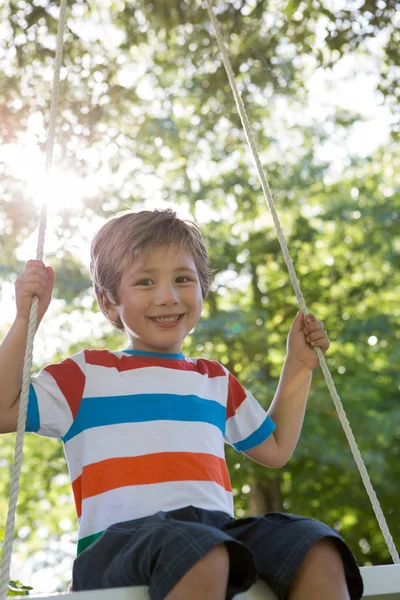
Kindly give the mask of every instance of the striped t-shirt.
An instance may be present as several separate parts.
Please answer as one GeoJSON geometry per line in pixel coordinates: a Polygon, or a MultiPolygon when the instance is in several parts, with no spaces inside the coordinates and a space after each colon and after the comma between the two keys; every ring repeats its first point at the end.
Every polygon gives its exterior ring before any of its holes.
{"type": "Polygon", "coordinates": [[[233,498],[230,480],[224,454],[224,441],[240,451],[245,451],[263,442],[274,430],[274,423],[255,399],[226,368],[217,362],[200,358],[188,358],[181,354],[163,354],[135,351],[84,350],[57,364],[48,366],[31,379],[27,423],[27,430],[49,437],[60,437],[63,441],[72,484],[79,524],[78,553],[87,548],[109,525],[191,505],[233,515],[233,498]]]}

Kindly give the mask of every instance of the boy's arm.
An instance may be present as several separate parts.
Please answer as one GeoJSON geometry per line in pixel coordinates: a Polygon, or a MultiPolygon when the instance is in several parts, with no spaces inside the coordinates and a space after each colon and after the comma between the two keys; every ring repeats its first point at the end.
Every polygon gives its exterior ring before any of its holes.
{"type": "Polygon", "coordinates": [[[23,366],[28,327],[28,321],[16,319],[0,347],[0,433],[8,433],[16,430],[17,424],[19,405],[19,396],[21,387],[23,366]]]}
{"type": "Polygon", "coordinates": [[[313,315],[308,315],[304,321],[302,313],[298,313],[293,323],[288,337],[287,354],[276,393],[268,413],[276,425],[274,432],[265,441],[246,452],[249,457],[263,465],[278,468],[286,464],[290,458],[297,444],[303,424],[306,406],[310,388],[313,370],[318,364],[318,359],[312,347],[319,346],[324,353],[329,347],[329,340],[321,322],[313,315]]]}
{"type": "Polygon", "coordinates": [[[51,267],[47,267],[40,261],[29,261],[26,266],[21,276],[17,279],[15,287],[16,291],[17,316],[6,337],[0,345],[0,433],[8,433],[16,430],[19,410],[19,398],[22,382],[23,367],[28,329],[30,308],[33,296],[37,295],[39,299],[38,310],[38,326],[50,303],[54,277],[54,273],[51,267]]]}
{"type": "Polygon", "coordinates": [[[276,426],[275,430],[265,441],[246,452],[248,457],[266,466],[277,468],[284,466],[291,456],[296,446],[301,432],[313,372],[302,364],[288,356],[285,361],[276,393],[268,413],[276,426]]]}

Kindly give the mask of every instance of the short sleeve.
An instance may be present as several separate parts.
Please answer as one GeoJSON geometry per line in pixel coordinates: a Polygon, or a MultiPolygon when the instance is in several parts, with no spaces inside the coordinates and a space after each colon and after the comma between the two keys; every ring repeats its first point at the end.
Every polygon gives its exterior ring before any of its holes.
{"type": "Polygon", "coordinates": [[[63,437],[70,428],[79,409],[85,386],[85,359],[84,350],[59,363],[45,367],[38,375],[31,377],[28,404],[26,430],[48,437],[63,437]]]}
{"type": "Polygon", "coordinates": [[[229,372],[228,377],[228,393],[226,421],[225,438],[226,442],[234,447],[237,451],[246,451],[260,444],[270,436],[275,428],[275,424],[251,393],[247,391],[233,375],[229,372]]]}

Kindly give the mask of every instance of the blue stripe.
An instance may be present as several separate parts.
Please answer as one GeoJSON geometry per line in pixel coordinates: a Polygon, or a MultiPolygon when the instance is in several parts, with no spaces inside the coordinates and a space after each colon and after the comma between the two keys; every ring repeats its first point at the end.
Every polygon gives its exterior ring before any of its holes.
{"type": "Polygon", "coordinates": [[[26,427],[26,432],[37,432],[40,428],[40,420],[38,404],[37,396],[32,384],[30,384],[28,400],[26,427]]]}
{"type": "Polygon", "coordinates": [[[123,352],[133,356],[148,357],[154,358],[175,359],[184,359],[185,355],[182,353],[171,353],[173,354],[152,352],[147,351],[131,350],[128,349],[123,351],[123,352]]]}
{"type": "Polygon", "coordinates": [[[242,452],[250,449],[258,445],[267,439],[271,435],[275,428],[275,424],[271,418],[267,415],[265,419],[259,428],[249,436],[247,438],[233,445],[235,449],[242,452]]]}
{"type": "Polygon", "coordinates": [[[155,421],[161,420],[198,422],[209,423],[217,427],[224,435],[226,419],[226,408],[215,401],[203,399],[195,395],[149,394],[138,394],[135,395],[83,398],[77,415],[71,427],[62,440],[66,442],[86,429],[122,423],[133,423],[155,421]]]}

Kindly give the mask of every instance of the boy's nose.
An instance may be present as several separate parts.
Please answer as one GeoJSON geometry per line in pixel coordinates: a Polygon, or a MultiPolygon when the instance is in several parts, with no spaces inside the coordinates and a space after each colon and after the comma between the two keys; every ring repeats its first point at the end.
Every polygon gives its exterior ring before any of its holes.
{"type": "Polygon", "coordinates": [[[178,304],[180,300],[179,299],[179,295],[177,289],[172,286],[163,286],[159,288],[159,289],[156,295],[155,301],[156,305],[173,304],[178,304]]]}

